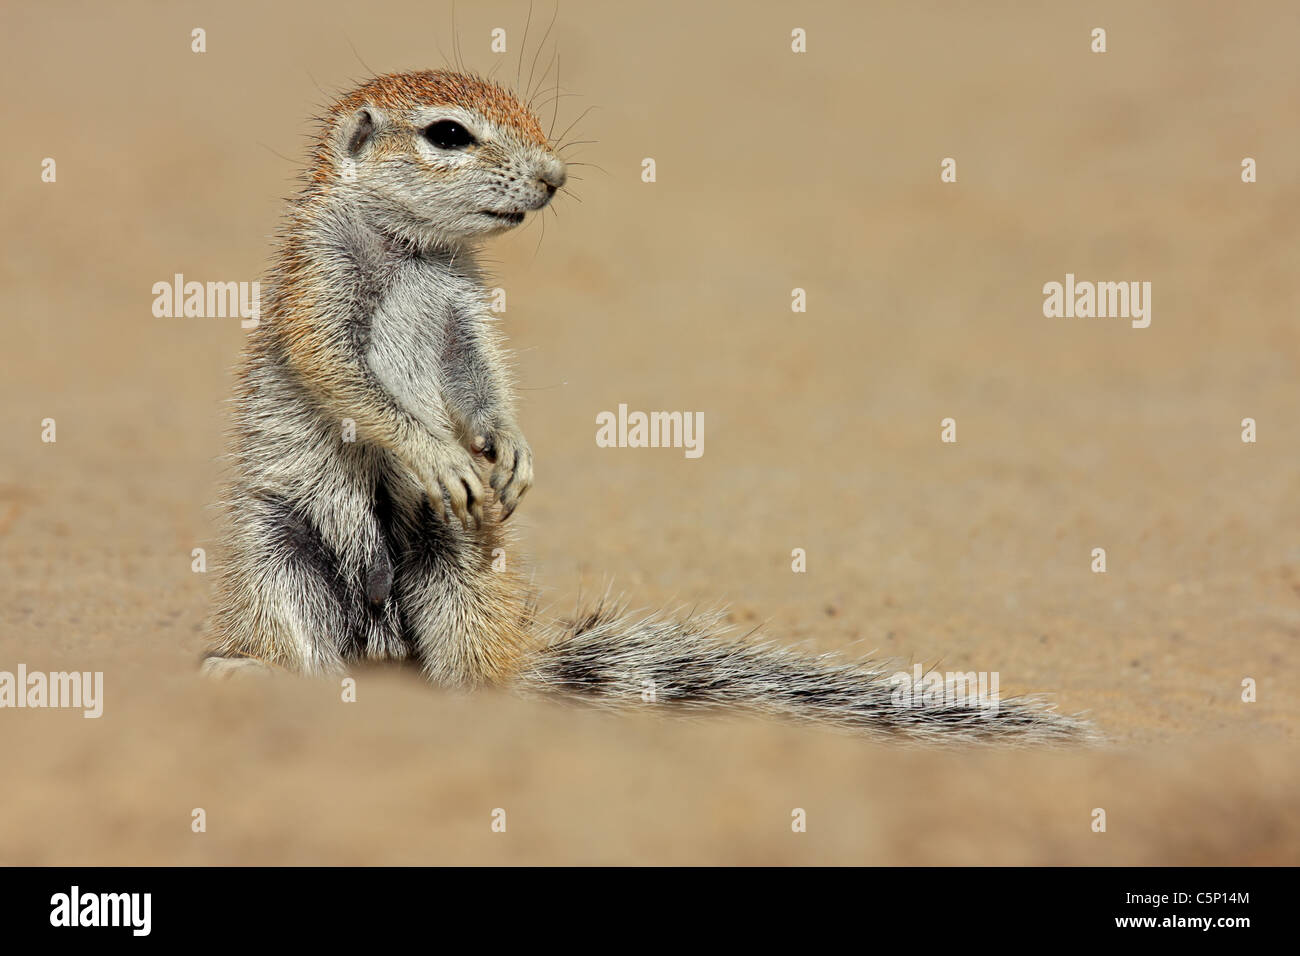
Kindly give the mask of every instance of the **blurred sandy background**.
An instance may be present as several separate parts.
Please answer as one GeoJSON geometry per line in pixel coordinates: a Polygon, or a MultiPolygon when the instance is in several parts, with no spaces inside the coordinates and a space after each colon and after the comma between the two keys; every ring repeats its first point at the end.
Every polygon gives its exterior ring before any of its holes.
{"type": "MultiPolygon", "coordinates": [[[[1300,626],[1300,387],[1297,382],[1298,18],[1295,4],[613,4],[564,0],[537,71],[558,45],[563,88],[555,132],[595,105],[575,129],[577,193],[550,216],[489,249],[510,302],[505,326],[518,353],[522,423],[538,456],[538,483],[516,516],[540,584],[559,612],[610,581],[640,605],[729,602],[737,625],[809,645],[1001,672],[1003,692],[1053,691],[1065,711],[1088,710],[1113,743],[1095,751],[912,752],[753,719],[673,721],[431,690],[410,673],[359,671],[359,702],[343,706],[335,683],[201,684],[195,673],[208,581],[190,571],[190,549],[208,546],[229,375],[243,336],[235,319],[154,319],[150,286],[179,272],[196,281],[258,279],[313,116],[326,94],[377,71],[440,66],[453,47],[448,3],[6,4],[3,11],[3,380],[0,384],[0,668],[105,670],[105,717],[62,711],[0,711],[0,862],[49,864],[424,863],[1296,863],[1299,859],[1296,644],[1300,626]],[[618,406],[705,411],[705,454],[596,448],[594,416],[618,406]],[[1041,286],[1065,276],[1153,282],[1153,324],[1043,318],[1041,286]],[[1089,53],[1091,27],[1108,29],[1109,53],[1089,53]],[[938,182],[942,157],[958,159],[958,184],[938,182]],[[940,444],[939,420],[957,419],[959,444],[940,444]],[[1240,183],[1241,157],[1258,159],[1259,183],[1240,183]],[[1109,574],[1089,572],[1091,548],[1107,548],[1109,574]],[[808,54],[789,52],[791,28],[808,30],[808,54]],[[808,574],[790,573],[793,547],[808,549],[808,574]],[[791,808],[808,810],[808,833],[790,833],[791,808]],[[1239,441],[1245,416],[1259,421],[1258,445],[1239,441]],[[1108,833],[1090,832],[1091,808],[1108,810],[1108,833]],[[508,834],[489,832],[494,807],[508,810],[508,834]],[[188,51],[194,26],[207,29],[207,54],[188,51]],[[788,308],[794,286],[808,290],[808,314],[788,308]],[[42,418],[57,419],[58,444],[40,442],[42,418]],[[658,183],[639,181],[644,156],[658,160],[658,183]],[[1258,680],[1259,702],[1240,702],[1242,678],[1258,680]],[[44,156],[58,160],[56,185],[39,181],[44,156]],[[208,832],[190,833],[192,808],[207,810],[208,832]]],[[[496,76],[513,81],[526,3],[457,4],[459,46],[470,67],[492,69],[489,30],[506,27],[511,51],[496,76]]],[[[523,70],[553,7],[537,4],[523,70]]]]}

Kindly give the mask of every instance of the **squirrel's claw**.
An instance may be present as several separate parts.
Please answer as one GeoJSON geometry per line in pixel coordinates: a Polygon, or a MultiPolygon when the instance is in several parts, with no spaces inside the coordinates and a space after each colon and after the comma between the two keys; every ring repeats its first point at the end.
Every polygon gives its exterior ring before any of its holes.
{"type": "Polygon", "coordinates": [[[520,500],[533,483],[533,457],[530,447],[521,435],[516,434],[492,440],[488,445],[496,454],[495,464],[489,479],[489,484],[496,493],[501,507],[501,520],[505,521],[513,514],[520,500]]]}
{"type": "Polygon", "coordinates": [[[462,449],[457,449],[464,461],[448,460],[438,462],[424,482],[435,511],[441,520],[449,521],[448,508],[453,516],[460,520],[467,531],[483,523],[482,504],[484,496],[483,487],[472,460],[462,449]]]}

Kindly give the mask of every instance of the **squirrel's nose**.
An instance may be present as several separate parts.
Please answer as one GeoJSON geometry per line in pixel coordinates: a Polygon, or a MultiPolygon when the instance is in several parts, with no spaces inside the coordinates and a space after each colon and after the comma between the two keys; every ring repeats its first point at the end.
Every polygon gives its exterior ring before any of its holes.
{"type": "Polygon", "coordinates": [[[549,194],[553,195],[555,191],[563,186],[567,179],[566,165],[558,159],[552,158],[543,164],[538,173],[538,180],[546,186],[549,194]]]}

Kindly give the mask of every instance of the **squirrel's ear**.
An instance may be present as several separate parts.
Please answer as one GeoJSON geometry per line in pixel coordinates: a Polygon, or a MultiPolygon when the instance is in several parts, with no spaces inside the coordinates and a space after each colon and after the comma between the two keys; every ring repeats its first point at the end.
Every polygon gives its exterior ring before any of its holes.
{"type": "Polygon", "coordinates": [[[384,123],[382,113],[369,107],[356,110],[339,125],[339,142],[346,156],[351,159],[357,159],[384,123]]]}

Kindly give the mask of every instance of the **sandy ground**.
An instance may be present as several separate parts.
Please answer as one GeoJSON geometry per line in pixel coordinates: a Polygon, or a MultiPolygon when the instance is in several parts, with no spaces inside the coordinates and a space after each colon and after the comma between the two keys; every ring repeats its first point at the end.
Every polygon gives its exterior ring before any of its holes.
{"type": "MultiPolygon", "coordinates": [[[[681,721],[434,690],[403,671],[358,670],[359,701],[343,705],[337,684],[295,680],[207,686],[195,674],[209,582],[191,570],[191,549],[208,546],[230,370],[244,334],[233,319],[154,319],[151,286],[179,272],[196,281],[257,279],[314,110],[342,85],[376,70],[440,66],[453,47],[446,3],[167,5],[5,4],[0,53],[9,146],[0,156],[4,228],[0,494],[0,668],[103,670],[106,713],[0,710],[0,862],[50,864],[427,863],[1266,864],[1300,860],[1295,649],[1300,626],[1296,229],[1300,25],[1294,4],[1212,4],[972,5],[604,4],[565,0],[537,70],[559,44],[562,87],[555,132],[595,105],[573,130],[577,196],[489,251],[509,298],[505,326],[518,353],[522,424],[538,456],[538,483],[516,516],[539,584],[558,610],[610,582],[640,606],[727,602],[736,624],[818,649],[876,653],[1001,674],[1002,691],[1051,691],[1066,711],[1088,710],[1111,743],[1079,751],[910,751],[743,717],[681,721]],[[617,407],[704,411],[706,453],[596,448],[594,416],[617,407]],[[1043,317],[1041,286],[1065,276],[1152,282],[1152,323],[1043,317]],[[1089,53],[1091,27],[1107,27],[1109,53],[1089,53]],[[808,54],[789,52],[791,28],[808,30],[808,54]],[[957,419],[958,444],[939,442],[940,419],[957,419]],[[938,182],[944,156],[958,159],[958,183],[938,182]],[[1239,181],[1243,156],[1258,159],[1258,184],[1239,181]],[[188,51],[192,27],[207,29],[207,54],[188,51]],[[790,312],[792,288],[807,289],[808,313],[790,312]],[[1092,548],[1107,549],[1108,573],[1090,572],[1092,548]],[[807,549],[808,573],[791,573],[791,549],[807,549]],[[1245,416],[1258,420],[1258,444],[1240,442],[1245,416]],[[57,159],[57,183],[39,181],[44,156],[57,159]],[[808,811],[808,833],[791,833],[793,807],[808,811]],[[657,160],[657,183],[639,181],[645,156],[657,160]],[[1092,808],[1107,810],[1107,833],[1091,832],[1092,808]],[[44,418],[57,420],[57,443],[39,440],[44,418]],[[1258,702],[1241,702],[1242,679],[1257,681],[1258,702]],[[509,814],[505,835],[489,830],[496,807],[509,814]]],[[[461,4],[456,24],[465,61],[487,71],[491,27],[507,27],[511,57],[496,74],[513,82],[526,3],[461,4]]],[[[535,11],[530,49],[552,10],[535,11]]]]}

